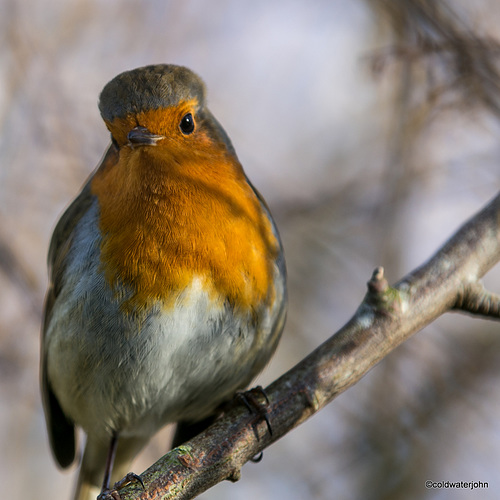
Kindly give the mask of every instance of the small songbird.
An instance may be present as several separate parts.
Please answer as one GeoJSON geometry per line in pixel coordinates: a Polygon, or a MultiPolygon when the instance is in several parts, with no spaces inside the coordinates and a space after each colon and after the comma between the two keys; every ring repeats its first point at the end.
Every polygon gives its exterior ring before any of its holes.
{"type": "Polygon", "coordinates": [[[198,422],[208,421],[222,404],[231,399],[235,392],[246,387],[267,363],[276,348],[286,317],[286,272],[281,240],[266,203],[248,180],[227,134],[205,105],[205,86],[198,76],[185,67],[173,65],[152,65],[125,72],[112,79],[100,94],[99,109],[111,136],[111,143],[101,163],[59,221],[52,237],[48,256],[50,281],[46,299],[41,352],[41,386],[50,443],[56,462],[62,467],[70,466],[76,456],[75,427],[81,427],[87,435],[75,496],[77,500],[95,498],[99,491],[126,474],[132,460],[157,430],[168,423],[177,423],[180,440],[190,435],[198,422]]]}

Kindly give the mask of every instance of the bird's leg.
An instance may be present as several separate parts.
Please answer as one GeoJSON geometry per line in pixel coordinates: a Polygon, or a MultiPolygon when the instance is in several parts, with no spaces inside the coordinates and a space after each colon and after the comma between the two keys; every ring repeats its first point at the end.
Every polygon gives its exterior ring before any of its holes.
{"type": "Polygon", "coordinates": [[[110,480],[114,465],[118,442],[118,433],[114,432],[111,439],[105,466],[105,471],[100,495],[96,498],[100,500],[109,495],[116,500],[121,500],[117,490],[130,483],[135,481],[139,482],[144,491],[145,487],[141,477],[134,473],[130,472],[122,479],[116,483],[112,489],[110,489],[110,480]]]}
{"type": "Polygon", "coordinates": [[[105,471],[102,486],[101,493],[109,490],[110,482],[111,475],[115,459],[118,441],[118,435],[116,431],[112,435],[108,451],[107,459],[106,460],[105,471]]]}

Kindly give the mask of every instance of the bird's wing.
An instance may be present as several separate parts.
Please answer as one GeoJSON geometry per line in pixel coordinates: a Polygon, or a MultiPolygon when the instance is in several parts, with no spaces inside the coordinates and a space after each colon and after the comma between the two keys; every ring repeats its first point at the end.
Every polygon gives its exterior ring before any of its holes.
{"type": "MultiPolygon", "coordinates": [[[[92,204],[93,198],[90,185],[92,176],[87,182],[80,193],[67,209],[58,222],[54,231],[50,244],[48,256],[49,278],[49,286],[46,295],[42,328],[41,357],[40,368],[41,389],[46,421],[51,449],[58,464],[64,468],[70,465],[75,457],[75,433],[74,424],[64,413],[52,389],[47,370],[46,340],[47,330],[50,323],[54,304],[61,290],[67,262],[67,256],[72,244],[75,228],[82,217],[88,210],[92,204]]],[[[112,145],[103,159],[100,168],[104,168],[111,161],[115,159],[116,151],[112,145]]]]}

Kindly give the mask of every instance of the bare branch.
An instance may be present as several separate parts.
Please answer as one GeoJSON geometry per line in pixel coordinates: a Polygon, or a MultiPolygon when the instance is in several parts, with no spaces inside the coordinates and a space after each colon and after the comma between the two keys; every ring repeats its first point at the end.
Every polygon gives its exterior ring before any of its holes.
{"type": "MultiPolygon", "coordinates": [[[[413,334],[447,311],[461,310],[498,318],[498,297],[479,289],[478,280],[500,260],[500,194],[466,224],[425,264],[391,287],[387,283],[382,268],[377,268],[368,284],[368,292],[352,319],[340,330],[303,360],[265,390],[270,402],[265,407],[273,431],[271,436],[264,420],[241,405],[236,405],[207,430],[182,446],[175,449],[160,459],[141,475],[146,491],[136,481],[119,489],[119,497],[124,500],[140,499],[190,499],[223,480],[238,480],[242,466],[262,450],[304,421],[356,382],[384,357],[413,334]]],[[[104,497],[109,500],[114,497],[110,494],[104,497]]]]}
{"type": "Polygon", "coordinates": [[[500,319],[500,295],[491,292],[485,289],[481,283],[474,282],[466,285],[460,293],[455,305],[455,309],[465,311],[475,315],[479,315],[496,319],[500,319]]]}

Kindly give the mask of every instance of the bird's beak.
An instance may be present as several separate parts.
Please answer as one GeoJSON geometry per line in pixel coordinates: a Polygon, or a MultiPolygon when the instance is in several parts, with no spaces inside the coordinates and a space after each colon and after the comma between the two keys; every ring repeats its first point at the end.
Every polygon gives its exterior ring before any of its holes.
{"type": "Polygon", "coordinates": [[[151,146],[155,146],[157,142],[164,138],[164,136],[152,134],[147,128],[141,126],[137,126],[130,131],[127,136],[128,141],[128,145],[133,148],[146,145],[151,146]]]}

